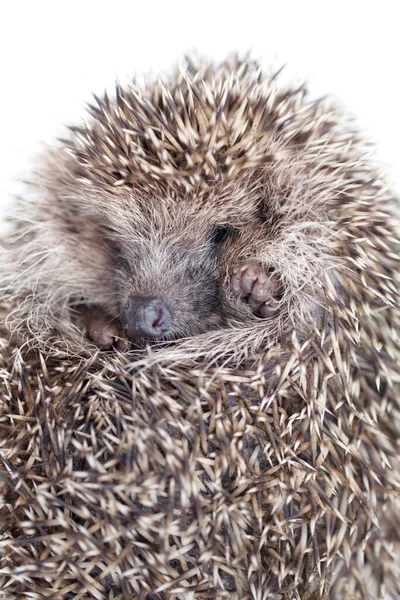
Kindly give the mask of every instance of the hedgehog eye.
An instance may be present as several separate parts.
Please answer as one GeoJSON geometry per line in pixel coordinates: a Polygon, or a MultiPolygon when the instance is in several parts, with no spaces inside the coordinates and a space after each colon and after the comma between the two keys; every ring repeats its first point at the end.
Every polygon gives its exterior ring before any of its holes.
{"type": "Polygon", "coordinates": [[[116,261],[116,265],[118,270],[124,272],[129,272],[130,270],[130,266],[129,262],[125,257],[120,254],[118,254],[116,261]]]}
{"type": "Polygon", "coordinates": [[[216,227],[210,231],[210,241],[215,245],[220,245],[225,242],[229,235],[231,234],[232,230],[228,227],[216,227]]]}

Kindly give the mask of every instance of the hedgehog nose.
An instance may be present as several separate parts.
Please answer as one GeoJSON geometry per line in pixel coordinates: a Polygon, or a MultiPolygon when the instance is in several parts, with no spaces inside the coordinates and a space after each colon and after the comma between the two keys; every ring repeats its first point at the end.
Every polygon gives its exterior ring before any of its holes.
{"type": "Polygon", "coordinates": [[[164,300],[160,297],[153,296],[147,297],[130,295],[126,304],[122,309],[121,314],[121,322],[129,337],[133,338],[136,337],[157,338],[161,336],[170,328],[171,322],[170,312],[164,300]]]}

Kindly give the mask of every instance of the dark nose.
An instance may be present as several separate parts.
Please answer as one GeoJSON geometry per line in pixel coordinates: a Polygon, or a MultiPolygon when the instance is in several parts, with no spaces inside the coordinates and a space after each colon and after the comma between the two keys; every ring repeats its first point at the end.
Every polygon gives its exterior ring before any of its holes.
{"type": "Polygon", "coordinates": [[[133,338],[137,337],[156,338],[161,336],[170,328],[171,322],[171,317],[170,312],[165,302],[162,298],[154,296],[150,297],[136,296],[130,295],[126,304],[122,309],[121,314],[121,322],[129,337],[133,338]]]}

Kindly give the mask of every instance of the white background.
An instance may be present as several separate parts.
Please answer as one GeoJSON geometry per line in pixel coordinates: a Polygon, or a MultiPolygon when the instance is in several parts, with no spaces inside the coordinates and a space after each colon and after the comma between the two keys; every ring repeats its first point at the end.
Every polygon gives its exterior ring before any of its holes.
{"type": "Polygon", "coordinates": [[[334,93],[357,116],[363,129],[377,144],[379,158],[388,165],[391,179],[399,190],[400,170],[398,146],[400,138],[399,61],[399,1],[329,1],[219,1],[199,0],[173,1],[77,1],[3,0],[0,10],[1,113],[0,160],[0,212],[4,213],[5,207],[22,187],[19,180],[29,169],[32,158],[41,146],[63,132],[62,123],[79,121],[84,114],[84,101],[90,99],[90,91],[99,92],[111,86],[116,76],[124,79],[136,72],[159,71],[169,67],[186,52],[195,49],[211,57],[222,58],[232,50],[253,50],[253,55],[265,62],[288,63],[288,72],[311,80],[314,93],[334,93]]]}

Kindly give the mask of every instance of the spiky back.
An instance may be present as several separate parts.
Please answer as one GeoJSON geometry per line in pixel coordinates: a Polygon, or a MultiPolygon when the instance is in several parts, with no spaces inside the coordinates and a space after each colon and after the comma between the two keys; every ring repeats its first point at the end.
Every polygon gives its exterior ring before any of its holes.
{"type": "Polygon", "coordinates": [[[265,138],[272,127],[271,112],[274,102],[273,94],[266,103],[271,88],[267,89],[267,83],[255,66],[247,64],[225,64],[215,73],[207,62],[195,69],[192,64],[183,72],[166,82],[158,80],[147,85],[134,84],[124,88],[117,86],[115,96],[111,101],[107,94],[103,98],[95,97],[96,104],[89,107],[93,120],[82,127],[73,127],[73,142],[69,149],[82,167],[82,172],[92,183],[130,188],[141,181],[151,187],[155,180],[191,190],[212,185],[226,177],[234,177],[239,171],[264,163],[268,158],[265,154],[265,138]]]}
{"type": "Polygon", "coordinates": [[[160,183],[189,191],[212,188],[221,181],[225,183],[256,167],[285,156],[286,146],[309,145],[310,157],[318,152],[320,164],[325,163],[324,141],[330,140],[329,160],[332,167],[332,151],[335,144],[353,144],[354,133],[336,127],[341,116],[328,99],[310,103],[306,98],[307,92],[305,87],[282,89],[277,84],[279,72],[266,75],[256,63],[232,59],[216,68],[208,62],[188,63],[167,80],[158,79],[141,84],[134,82],[127,87],[116,86],[115,97],[95,97],[95,104],[88,105],[92,119],[79,127],[72,127],[72,140],[66,142],[67,149],[74,156],[81,167],[82,180],[93,186],[131,189],[141,183],[145,189],[156,187],[160,183]],[[279,139],[280,157],[271,155],[272,141],[279,139]]]}

